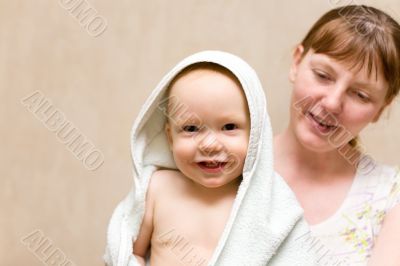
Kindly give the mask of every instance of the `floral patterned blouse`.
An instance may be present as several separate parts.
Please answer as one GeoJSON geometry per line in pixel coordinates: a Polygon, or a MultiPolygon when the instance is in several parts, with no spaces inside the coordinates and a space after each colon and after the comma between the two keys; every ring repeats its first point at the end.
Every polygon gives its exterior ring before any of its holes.
{"type": "Polygon", "coordinates": [[[355,178],[346,198],[336,213],[326,220],[321,223],[310,226],[312,232],[307,236],[303,236],[309,247],[313,252],[317,253],[318,265],[325,266],[365,266],[371,254],[375,242],[386,214],[395,206],[400,204],[400,176],[399,169],[376,163],[371,167],[358,168],[355,178]]]}

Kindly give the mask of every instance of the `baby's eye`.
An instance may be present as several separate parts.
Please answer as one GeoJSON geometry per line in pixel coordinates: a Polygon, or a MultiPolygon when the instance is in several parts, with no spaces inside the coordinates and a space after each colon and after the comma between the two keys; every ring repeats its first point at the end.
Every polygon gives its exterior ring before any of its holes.
{"type": "Polygon", "coordinates": [[[234,124],[232,123],[227,123],[229,124],[225,124],[222,129],[225,130],[229,130],[227,131],[232,130],[239,128],[234,124]]]}
{"type": "Polygon", "coordinates": [[[197,132],[199,131],[199,127],[194,125],[185,125],[187,126],[183,126],[182,129],[183,131],[188,132],[197,132]]]}

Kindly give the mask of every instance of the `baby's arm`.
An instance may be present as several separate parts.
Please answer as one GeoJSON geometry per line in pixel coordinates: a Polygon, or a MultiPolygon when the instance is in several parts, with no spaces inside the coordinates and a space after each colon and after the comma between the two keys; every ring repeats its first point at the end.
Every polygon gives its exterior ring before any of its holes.
{"type": "Polygon", "coordinates": [[[147,193],[146,198],[145,211],[143,221],[137,238],[133,245],[133,254],[142,266],[146,265],[145,259],[148,249],[149,251],[150,246],[153,229],[153,219],[154,197],[155,193],[152,191],[154,190],[151,185],[151,179],[150,182],[147,193]]]}

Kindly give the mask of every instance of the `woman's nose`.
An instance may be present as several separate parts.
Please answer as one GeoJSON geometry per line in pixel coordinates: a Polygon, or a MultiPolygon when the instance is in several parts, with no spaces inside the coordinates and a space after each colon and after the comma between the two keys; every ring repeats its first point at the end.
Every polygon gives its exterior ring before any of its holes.
{"type": "Polygon", "coordinates": [[[328,112],[334,114],[338,114],[342,111],[343,107],[343,99],[345,91],[341,88],[339,86],[331,90],[326,93],[321,101],[321,106],[328,112]]]}
{"type": "Polygon", "coordinates": [[[205,136],[199,141],[198,147],[201,152],[208,155],[218,153],[222,151],[224,147],[220,141],[218,139],[215,133],[213,132],[207,132],[205,136]]]}

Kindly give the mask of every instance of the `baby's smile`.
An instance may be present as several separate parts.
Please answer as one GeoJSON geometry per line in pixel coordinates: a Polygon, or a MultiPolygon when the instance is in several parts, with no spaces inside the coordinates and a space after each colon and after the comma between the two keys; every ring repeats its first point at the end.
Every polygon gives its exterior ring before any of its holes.
{"type": "Polygon", "coordinates": [[[217,161],[202,161],[197,163],[197,165],[203,170],[208,173],[219,173],[223,171],[225,166],[226,166],[227,162],[217,161]]]}

